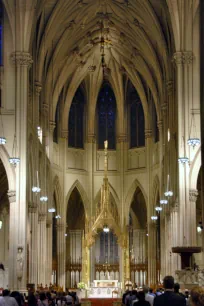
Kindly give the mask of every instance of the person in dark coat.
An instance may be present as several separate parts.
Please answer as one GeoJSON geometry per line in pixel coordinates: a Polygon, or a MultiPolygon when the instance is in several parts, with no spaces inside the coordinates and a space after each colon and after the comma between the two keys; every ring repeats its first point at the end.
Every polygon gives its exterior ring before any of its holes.
{"type": "Polygon", "coordinates": [[[154,302],[154,306],[176,306],[186,306],[186,299],[181,296],[175,293],[174,292],[174,278],[171,276],[166,276],[163,281],[163,287],[165,288],[165,292],[162,295],[155,297],[154,302]]]}

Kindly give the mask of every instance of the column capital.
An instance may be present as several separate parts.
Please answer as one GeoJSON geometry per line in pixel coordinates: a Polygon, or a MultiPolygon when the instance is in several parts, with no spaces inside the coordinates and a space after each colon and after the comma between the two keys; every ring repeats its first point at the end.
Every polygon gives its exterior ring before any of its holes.
{"type": "Polygon", "coordinates": [[[163,113],[163,116],[166,116],[167,108],[168,105],[167,102],[163,102],[161,105],[161,109],[163,113]]]}
{"type": "Polygon", "coordinates": [[[9,190],[7,193],[9,201],[9,203],[11,203],[16,202],[16,191],[14,190],[9,190]]]}
{"type": "Polygon", "coordinates": [[[173,59],[177,65],[186,64],[188,65],[192,63],[193,59],[194,55],[193,57],[193,52],[191,51],[182,51],[184,52],[178,51],[180,52],[175,52],[173,56],[173,59]]]}
{"type": "Polygon", "coordinates": [[[183,64],[187,64],[188,65],[192,63],[193,59],[194,55],[193,57],[193,52],[191,51],[186,51],[184,52],[183,53],[183,64]]]}
{"type": "Polygon", "coordinates": [[[127,135],[125,134],[121,134],[117,136],[117,142],[120,143],[128,141],[127,140],[127,135]]]}
{"type": "Polygon", "coordinates": [[[45,213],[39,213],[38,218],[39,223],[40,222],[44,222],[46,219],[47,214],[45,213]]]}
{"type": "Polygon", "coordinates": [[[152,136],[152,130],[150,129],[145,129],[145,139],[151,138],[152,136]]]}
{"type": "Polygon", "coordinates": [[[90,143],[95,143],[96,141],[96,135],[93,133],[89,133],[87,137],[87,142],[90,143]]]}
{"type": "Polygon", "coordinates": [[[68,130],[62,130],[61,133],[61,137],[65,139],[68,139],[68,130]]]}
{"type": "Polygon", "coordinates": [[[172,213],[180,211],[179,210],[179,206],[178,201],[174,201],[176,202],[172,203],[171,207],[171,211],[172,213]]]}
{"type": "Polygon", "coordinates": [[[28,206],[29,212],[30,213],[36,213],[38,208],[38,207],[37,203],[29,202],[28,206]]]}
{"type": "Polygon", "coordinates": [[[25,66],[29,68],[30,68],[33,62],[32,57],[30,54],[31,53],[26,52],[16,51],[11,54],[11,59],[13,63],[14,64],[20,66],[25,66]]]}
{"type": "Polygon", "coordinates": [[[50,121],[49,124],[50,131],[52,134],[54,130],[56,126],[56,125],[55,121],[50,121]]]}
{"type": "Polygon", "coordinates": [[[42,89],[42,86],[40,82],[36,81],[35,82],[35,92],[37,96],[39,96],[42,89]]]}
{"type": "Polygon", "coordinates": [[[49,105],[47,103],[43,103],[42,108],[43,113],[45,117],[47,117],[49,112],[49,105]]]}
{"type": "Polygon", "coordinates": [[[160,132],[161,130],[162,132],[163,125],[163,121],[161,120],[157,122],[157,126],[160,132]]]}
{"type": "Polygon", "coordinates": [[[173,60],[177,65],[181,65],[183,63],[182,52],[175,52],[173,56],[173,60]]]}
{"type": "Polygon", "coordinates": [[[189,198],[190,202],[196,202],[198,195],[198,191],[195,189],[190,189],[189,192],[189,198]]]}
{"type": "Polygon", "coordinates": [[[166,82],[166,86],[167,94],[170,95],[172,94],[173,90],[173,81],[171,80],[166,82]]]}

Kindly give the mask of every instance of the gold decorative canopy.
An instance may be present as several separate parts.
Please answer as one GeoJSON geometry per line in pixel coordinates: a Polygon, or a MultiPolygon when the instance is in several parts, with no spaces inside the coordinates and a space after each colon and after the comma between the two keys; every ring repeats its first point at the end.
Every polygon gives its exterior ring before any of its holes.
{"type": "Polygon", "coordinates": [[[99,234],[98,233],[105,228],[104,227],[108,228],[114,232],[118,239],[119,244],[124,247],[125,239],[124,239],[126,231],[121,230],[120,222],[119,217],[117,212],[117,208],[111,205],[110,199],[110,195],[109,184],[107,175],[108,171],[108,143],[107,139],[104,143],[104,174],[103,183],[101,189],[101,198],[100,207],[97,209],[95,217],[90,221],[86,220],[85,237],[86,244],[89,248],[95,241],[95,237],[99,234]]]}

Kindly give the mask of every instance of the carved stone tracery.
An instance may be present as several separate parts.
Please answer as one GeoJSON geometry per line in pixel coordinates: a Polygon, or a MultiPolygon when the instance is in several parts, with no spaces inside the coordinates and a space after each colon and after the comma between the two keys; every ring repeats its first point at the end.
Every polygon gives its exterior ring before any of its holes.
{"type": "Polygon", "coordinates": [[[11,59],[13,63],[14,64],[18,66],[25,66],[29,68],[30,68],[33,62],[32,57],[29,52],[24,52],[16,51],[11,54],[11,59]]]}

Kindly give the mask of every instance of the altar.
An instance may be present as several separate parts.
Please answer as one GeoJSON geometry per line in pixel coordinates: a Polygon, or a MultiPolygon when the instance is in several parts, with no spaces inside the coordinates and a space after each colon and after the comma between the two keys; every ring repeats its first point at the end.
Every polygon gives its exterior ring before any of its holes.
{"type": "Polygon", "coordinates": [[[119,285],[118,280],[94,280],[93,285],[94,286],[90,287],[88,295],[89,298],[106,298],[119,297],[121,294],[121,290],[119,287],[119,285]]]}

